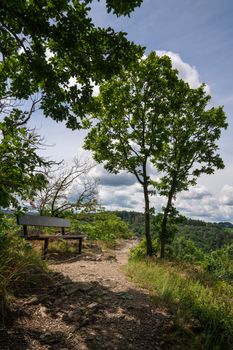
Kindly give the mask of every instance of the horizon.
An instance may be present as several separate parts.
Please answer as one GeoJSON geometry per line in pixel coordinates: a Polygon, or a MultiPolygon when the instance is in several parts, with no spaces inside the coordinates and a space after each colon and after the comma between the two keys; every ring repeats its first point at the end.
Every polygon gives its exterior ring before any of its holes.
{"type": "MultiPolygon", "coordinates": [[[[94,214],[100,212],[110,212],[114,213],[117,212],[121,213],[123,212],[139,214],[144,215],[144,212],[142,211],[128,210],[113,210],[107,209],[103,207],[101,210],[91,213],[87,213],[90,214],[94,214]]],[[[183,216],[188,220],[202,222],[208,224],[214,224],[222,226],[220,225],[223,224],[229,224],[233,226],[233,223],[229,221],[218,221],[214,222],[197,219],[194,219],[190,217],[186,217],[185,215],[181,215],[183,216]]],[[[28,206],[27,209],[29,209],[29,211],[27,211],[23,214],[26,215],[34,215],[39,214],[39,211],[33,208],[28,206]]],[[[10,214],[14,215],[14,214],[18,215],[15,210],[11,209],[6,209],[0,208],[0,213],[5,214],[10,214]]],[[[152,215],[162,214],[162,212],[158,212],[153,214],[152,215]]]]}

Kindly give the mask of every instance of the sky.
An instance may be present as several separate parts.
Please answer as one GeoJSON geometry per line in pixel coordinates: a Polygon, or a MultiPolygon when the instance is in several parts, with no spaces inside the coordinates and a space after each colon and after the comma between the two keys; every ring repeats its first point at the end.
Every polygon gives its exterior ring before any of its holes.
{"type": "MultiPolygon", "coordinates": [[[[128,33],[127,38],[146,48],[145,54],[155,50],[159,55],[168,54],[172,60],[174,68],[179,70],[180,77],[189,82],[192,87],[197,87],[204,81],[207,91],[212,95],[212,105],[223,105],[228,119],[228,130],[223,132],[219,142],[220,152],[225,164],[225,169],[217,172],[213,175],[200,177],[196,186],[178,196],[175,205],[182,214],[192,218],[208,221],[228,221],[233,222],[233,154],[232,150],[233,124],[233,0],[144,0],[140,8],[138,8],[128,17],[118,18],[106,12],[105,1],[93,0],[91,15],[96,26],[103,27],[110,26],[116,30],[128,33]]],[[[83,137],[87,135],[85,131],[73,131],[66,129],[65,125],[43,117],[39,111],[32,118],[29,126],[34,127],[44,138],[47,145],[42,153],[48,157],[58,160],[64,159],[66,164],[70,164],[76,155],[84,159],[88,157],[91,161],[91,154],[82,150],[83,137]]],[[[140,186],[132,175],[125,173],[115,175],[109,174],[98,164],[89,174],[99,180],[99,200],[106,209],[130,210],[143,211],[143,194],[140,186]]],[[[160,211],[165,199],[157,196],[151,198],[151,206],[160,211]]]]}

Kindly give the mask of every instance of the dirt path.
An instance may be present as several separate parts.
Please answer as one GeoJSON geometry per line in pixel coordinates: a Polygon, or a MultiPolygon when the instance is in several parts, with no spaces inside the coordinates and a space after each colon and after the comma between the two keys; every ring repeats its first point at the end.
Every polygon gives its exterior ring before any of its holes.
{"type": "Polygon", "coordinates": [[[104,349],[108,350],[117,349],[121,350],[132,349],[136,350],[179,349],[178,345],[170,344],[169,337],[173,325],[172,317],[164,310],[153,305],[147,292],[137,287],[128,281],[122,270],[122,265],[126,264],[128,257],[128,251],[133,242],[126,242],[108,256],[98,255],[94,257],[83,257],[79,260],[59,263],[50,266],[55,274],[48,286],[42,283],[40,289],[31,299],[22,299],[16,307],[23,309],[24,314],[13,324],[12,331],[8,329],[3,335],[8,338],[8,342],[0,341],[0,349],[15,350],[43,350],[47,349],[56,350],[98,350],[104,349]]]}

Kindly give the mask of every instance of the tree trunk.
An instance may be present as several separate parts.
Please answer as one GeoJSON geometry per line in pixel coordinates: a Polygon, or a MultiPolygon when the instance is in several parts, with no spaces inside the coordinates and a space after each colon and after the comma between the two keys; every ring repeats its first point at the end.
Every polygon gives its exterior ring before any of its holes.
{"type": "Polygon", "coordinates": [[[162,260],[165,256],[165,248],[167,237],[167,229],[168,215],[172,204],[173,192],[174,191],[170,191],[168,198],[167,204],[165,209],[164,212],[162,223],[160,241],[160,257],[162,260]]]}
{"type": "Polygon", "coordinates": [[[144,191],[145,209],[145,232],[147,248],[147,256],[152,256],[153,251],[152,250],[152,243],[150,229],[150,207],[149,202],[148,185],[146,184],[144,184],[144,191]]]}
{"type": "Polygon", "coordinates": [[[166,207],[163,218],[161,231],[160,242],[160,259],[163,259],[165,256],[165,248],[167,232],[167,222],[168,214],[167,207],[166,207]]]}

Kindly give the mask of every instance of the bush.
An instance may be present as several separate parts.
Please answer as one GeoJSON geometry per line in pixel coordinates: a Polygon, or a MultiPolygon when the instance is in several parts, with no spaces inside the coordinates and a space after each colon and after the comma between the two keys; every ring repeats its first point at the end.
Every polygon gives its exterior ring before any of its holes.
{"type": "Polygon", "coordinates": [[[167,246],[166,257],[167,255],[168,259],[175,260],[182,262],[190,263],[198,265],[206,271],[217,278],[233,283],[233,243],[225,246],[224,247],[206,254],[202,249],[198,248],[192,240],[187,239],[184,237],[178,237],[172,244],[167,246]]]}
{"type": "Polygon", "coordinates": [[[203,261],[205,255],[203,251],[199,248],[197,247],[193,241],[188,239],[184,237],[178,237],[172,244],[167,246],[167,254],[168,258],[174,259],[178,259],[178,260],[191,263],[203,261]]]}
{"type": "Polygon", "coordinates": [[[205,255],[205,258],[202,263],[203,268],[218,278],[232,282],[233,282],[233,243],[222,248],[205,255]]]}
{"type": "Polygon", "coordinates": [[[82,222],[78,220],[76,222],[76,228],[82,231],[86,234],[90,240],[101,240],[108,243],[112,244],[116,244],[116,239],[120,238],[127,239],[132,237],[132,233],[130,232],[127,224],[114,214],[109,212],[98,212],[100,213],[90,214],[83,218],[82,222]]]}
{"type": "MultiPolygon", "coordinates": [[[[131,247],[130,254],[130,259],[134,260],[138,260],[143,259],[145,258],[147,254],[145,253],[147,252],[146,239],[144,238],[138,245],[132,248],[131,247]]],[[[152,240],[152,249],[153,255],[156,255],[159,249],[159,244],[157,240],[152,240]]]]}
{"type": "Polygon", "coordinates": [[[0,297],[2,301],[3,308],[7,301],[7,297],[14,292],[15,286],[21,281],[26,278],[24,273],[25,269],[31,266],[35,266],[45,268],[46,265],[32,248],[29,242],[19,237],[13,233],[9,233],[9,225],[4,222],[1,222],[0,231],[0,297]]]}

